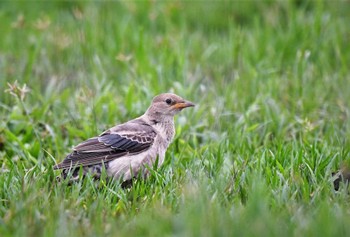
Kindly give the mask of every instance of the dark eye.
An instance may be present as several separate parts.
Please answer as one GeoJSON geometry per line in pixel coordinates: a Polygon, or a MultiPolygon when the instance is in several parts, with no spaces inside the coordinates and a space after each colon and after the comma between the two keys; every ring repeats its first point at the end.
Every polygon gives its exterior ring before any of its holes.
{"type": "Polygon", "coordinates": [[[169,105],[172,103],[172,100],[169,98],[164,101],[169,105]]]}

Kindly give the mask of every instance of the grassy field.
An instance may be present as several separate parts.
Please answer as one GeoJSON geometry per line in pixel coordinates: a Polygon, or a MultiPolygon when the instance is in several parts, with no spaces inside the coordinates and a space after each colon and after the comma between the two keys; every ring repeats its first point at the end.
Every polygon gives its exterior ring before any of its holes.
{"type": "Polygon", "coordinates": [[[204,2],[198,1],[86,2],[0,1],[0,236],[270,236],[350,236],[350,200],[347,188],[343,185],[337,193],[333,188],[331,173],[350,161],[350,30],[350,4],[346,1],[242,1],[204,2]],[[74,145],[114,125],[141,115],[149,105],[153,96],[163,92],[174,92],[198,104],[194,109],[188,109],[176,117],[177,133],[175,140],[168,150],[165,164],[146,181],[136,181],[131,189],[122,190],[117,183],[95,182],[90,177],[69,187],[68,182],[58,183],[54,179],[59,173],[51,169],[55,162],[61,161],[74,145]]]}

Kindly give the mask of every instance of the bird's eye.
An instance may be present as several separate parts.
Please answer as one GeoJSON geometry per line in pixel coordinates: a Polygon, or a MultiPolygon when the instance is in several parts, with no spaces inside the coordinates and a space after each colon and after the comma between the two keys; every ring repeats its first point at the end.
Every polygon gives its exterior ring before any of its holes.
{"type": "Polygon", "coordinates": [[[172,100],[169,98],[164,101],[169,105],[172,103],[172,100]]]}

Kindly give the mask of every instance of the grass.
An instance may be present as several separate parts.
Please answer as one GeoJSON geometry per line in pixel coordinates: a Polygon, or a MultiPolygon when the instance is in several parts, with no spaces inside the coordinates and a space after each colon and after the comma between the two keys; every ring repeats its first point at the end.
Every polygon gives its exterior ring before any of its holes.
{"type": "Polygon", "coordinates": [[[350,15],[350,5],[343,1],[278,1],[152,2],[122,2],[100,1],[44,3],[40,2],[4,1],[0,3],[0,119],[0,236],[278,236],[350,236],[349,194],[345,185],[337,192],[333,190],[331,173],[349,161],[350,147],[349,73],[350,51],[348,24],[350,15]],[[196,108],[185,111],[176,118],[177,132],[175,140],[168,150],[165,164],[159,169],[153,171],[150,179],[136,181],[132,189],[122,190],[117,183],[93,182],[90,177],[71,186],[54,181],[57,174],[51,169],[55,162],[61,161],[74,145],[118,123],[126,121],[143,113],[153,96],[169,90],[197,103],[196,108]]]}

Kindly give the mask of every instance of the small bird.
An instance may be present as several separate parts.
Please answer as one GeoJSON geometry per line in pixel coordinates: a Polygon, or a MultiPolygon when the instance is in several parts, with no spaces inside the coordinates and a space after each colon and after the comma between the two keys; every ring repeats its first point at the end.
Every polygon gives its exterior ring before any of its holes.
{"type": "Polygon", "coordinates": [[[350,182],[350,170],[349,166],[345,163],[343,163],[341,169],[335,172],[332,172],[333,183],[335,191],[339,191],[340,187],[341,187],[341,183],[344,183],[347,188],[350,182]]]}
{"type": "Polygon", "coordinates": [[[189,107],[193,107],[195,103],[185,100],[177,95],[170,93],[164,93],[155,97],[146,112],[142,116],[122,124],[113,127],[105,131],[98,136],[89,139],[81,143],[74,147],[72,152],[60,163],[54,166],[54,170],[62,169],[62,178],[69,178],[73,181],[79,179],[80,169],[84,177],[89,172],[94,178],[99,179],[104,168],[108,176],[120,181],[125,184],[129,183],[134,177],[146,177],[148,173],[147,167],[152,167],[158,158],[158,168],[164,161],[165,153],[175,134],[174,120],[174,116],[183,109],[189,107]]]}

